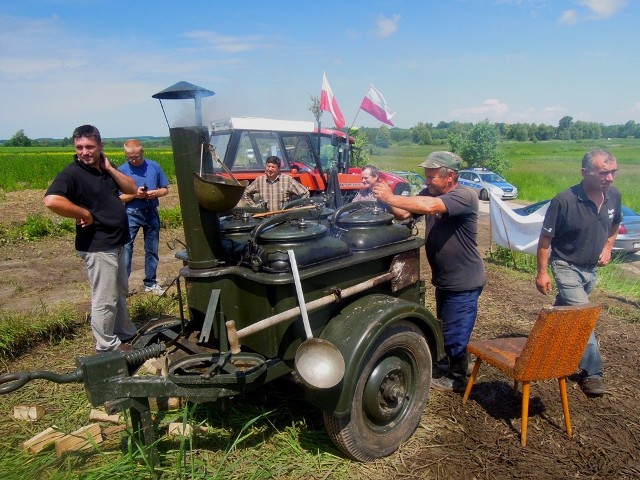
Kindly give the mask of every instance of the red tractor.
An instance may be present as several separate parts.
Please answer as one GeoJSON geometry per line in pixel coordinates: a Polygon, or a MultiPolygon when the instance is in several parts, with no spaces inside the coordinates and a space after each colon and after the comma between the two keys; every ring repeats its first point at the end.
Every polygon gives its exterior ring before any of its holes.
{"type": "MultiPolygon", "coordinates": [[[[359,150],[354,144],[354,139],[350,136],[348,150],[346,146],[346,134],[341,131],[323,128],[319,133],[313,122],[244,117],[233,117],[211,122],[210,128],[210,141],[220,159],[228,170],[239,180],[253,181],[256,177],[264,173],[265,161],[268,156],[275,155],[282,159],[281,171],[288,173],[310,190],[312,196],[324,194],[328,190],[329,176],[332,171],[336,171],[340,191],[344,202],[350,201],[363,186],[360,168],[350,166],[358,164],[359,150]]],[[[380,177],[390,185],[396,194],[409,195],[410,187],[406,180],[399,176],[383,172],[380,177]]]]}

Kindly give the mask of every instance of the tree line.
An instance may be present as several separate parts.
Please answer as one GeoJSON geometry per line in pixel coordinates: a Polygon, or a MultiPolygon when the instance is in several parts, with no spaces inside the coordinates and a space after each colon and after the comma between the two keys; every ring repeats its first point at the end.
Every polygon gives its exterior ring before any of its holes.
{"type": "MultiPolygon", "coordinates": [[[[640,124],[632,120],[620,125],[606,125],[594,122],[576,121],[570,115],[560,118],[558,126],[532,123],[493,123],[498,132],[500,140],[526,141],[575,140],[609,138],[640,138],[640,124]]],[[[390,128],[385,125],[376,128],[362,127],[358,130],[366,135],[370,144],[386,149],[393,144],[418,144],[427,145],[447,142],[451,136],[467,136],[476,124],[456,121],[450,122],[441,121],[437,124],[420,122],[411,128],[390,128]]],[[[23,147],[36,146],[55,146],[60,147],[71,146],[73,143],[69,137],[61,139],[46,138],[30,139],[22,128],[8,140],[0,143],[5,146],[23,147]]],[[[169,137],[150,137],[143,137],[146,146],[170,147],[169,137]]],[[[113,147],[120,147],[125,138],[104,139],[106,146],[113,147]]]]}

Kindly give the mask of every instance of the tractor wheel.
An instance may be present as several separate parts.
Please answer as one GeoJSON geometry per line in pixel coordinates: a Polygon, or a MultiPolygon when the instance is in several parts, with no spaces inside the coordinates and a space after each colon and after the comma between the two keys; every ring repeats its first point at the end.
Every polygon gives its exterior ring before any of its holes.
{"type": "Polygon", "coordinates": [[[328,412],[324,411],[324,423],[329,436],[342,452],[354,460],[369,461],[392,454],[400,445],[412,435],[419,423],[427,401],[430,386],[432,365],[430,350],[423,334],[415,325],[407,321],[401,321],[390,326],[382,333],[367,353],[367,358],[360,372],[356,385],[350,414],[343,417],[337,417],[328,412]]]}
{"type": "Polygon", "coordinates": [[[479,199],[483,201],[488,201],[489,199],[489,195],[487,190],[483,189],[482,189],[479,194],[479,199]]]}

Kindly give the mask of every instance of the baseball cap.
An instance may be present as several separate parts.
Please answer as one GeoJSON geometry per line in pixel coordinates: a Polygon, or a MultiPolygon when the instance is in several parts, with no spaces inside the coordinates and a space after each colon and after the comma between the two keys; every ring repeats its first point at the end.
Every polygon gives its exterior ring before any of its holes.
{"type": "Polygon", "coordinates": [[[460,170],[462,161],[462,158],[457,154],[447,151],[436,151],[429,154],[426,160],[419,165],[420,167],[429,168],[438,168],[445,167],[454,170],[460,170]]]}

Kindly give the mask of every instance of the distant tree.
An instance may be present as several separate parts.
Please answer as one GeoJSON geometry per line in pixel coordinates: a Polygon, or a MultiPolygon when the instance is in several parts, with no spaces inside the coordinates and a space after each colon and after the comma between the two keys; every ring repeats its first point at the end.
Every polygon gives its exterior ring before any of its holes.
{"type": "Polygon", "coordinates": [[[6,146],[21,147],[28,147],[32,146],[32,140],[26,136],[23,129],[21,129],[13,135],[5,144],[6,146]]]}
{"type": "Polygon", "coordinates": [[[378,129],[374,142],[375,145],[382,148],[388,148],[391,144],[391,137],[390,133],[389,128],[382,124],[378,129]]]}
{"type": "Polygon", "coordinates": [[[362,129],[358,129],[350,132],[354,139],[354,147],[360,150],[359,160],[355,166],[361,167],[365,165],[369,164],[370,154],[369,155],[370,147],[369,138],[367,134],[362,129]]]}
{"type": "Polygon", "coordinates": [[[545,141],[553,139],[555,135],[555,128],[549,125],[539,124],[536,129],[534,133],[535,138],[541,141],[545,141]]]}
{"type": "Polygon", "coordinates": [[[560,136],[562,132],[565,132],[569,130],[573,122],[573,118],[570,116],[564,116],[559,120],[558,129],[558,135],[560,136]]]}
{"type": "Polygon", "coordinates": [[[320,98],[317,96],[309,94],[310,102],[307,108],[312,114],[316,122],[316,123],[320,123],[320,119],[322,114],[320,107],[320,98]]]}
{"type": "Polygon", "coordinates": [[[511,165],[506,158],[498,149],[500,136],[499,131],[495,124],[491,124],[486,120],[478,123],[465,135],[451,134],[450,138],[456,144],[450,144],[452,150],[460,155],[467,163],[468,167],[485,167],[497,173],[502,173],[509,169],[511,165]]]}
{"type": "Polygon", "coordinates": [[[418,124],[410,129],[411,141],[416,144],[427,145],[432,143],[431,124],[427,124],[420,122],[418,124]]]}

